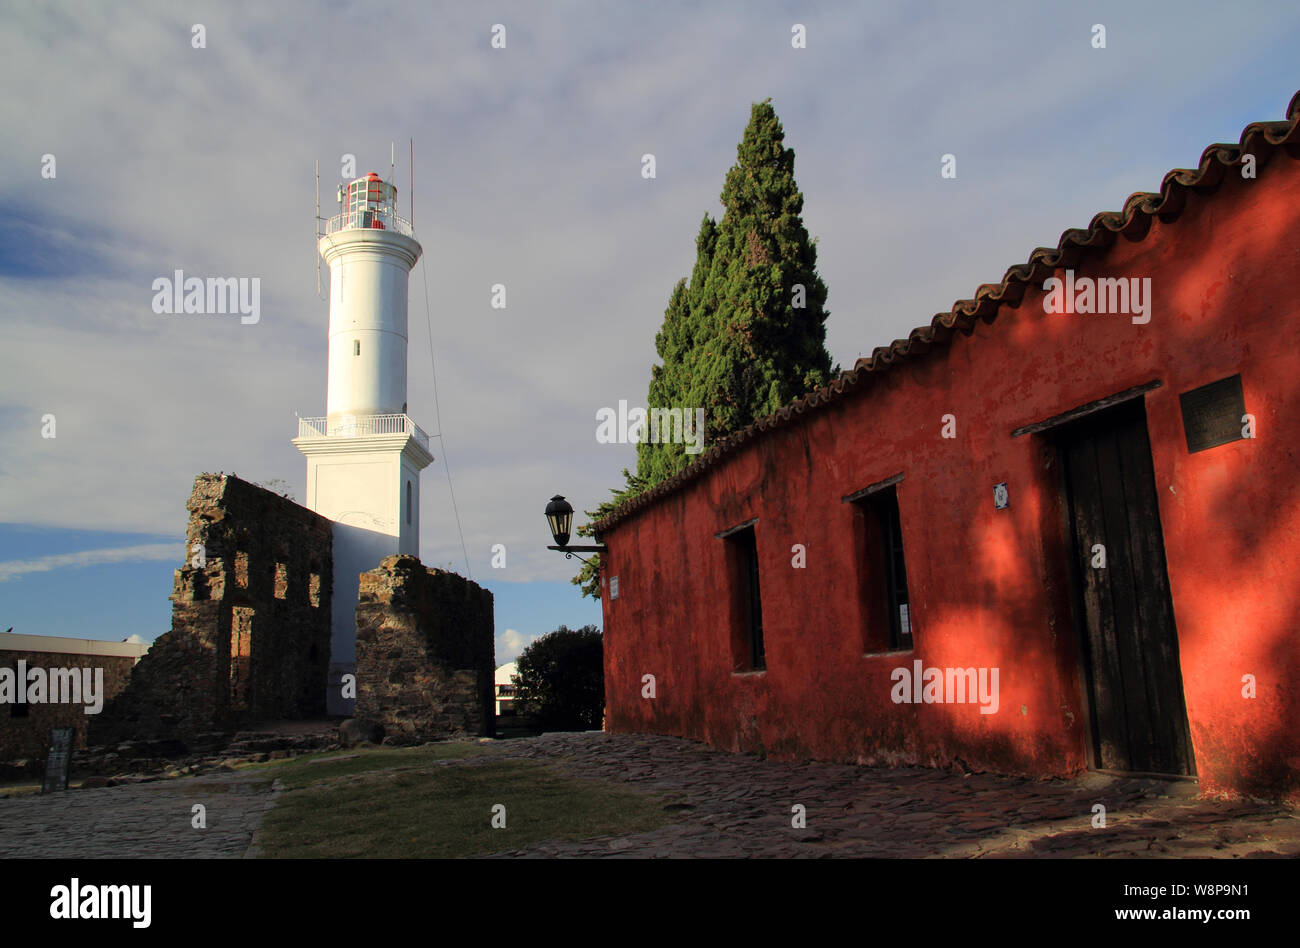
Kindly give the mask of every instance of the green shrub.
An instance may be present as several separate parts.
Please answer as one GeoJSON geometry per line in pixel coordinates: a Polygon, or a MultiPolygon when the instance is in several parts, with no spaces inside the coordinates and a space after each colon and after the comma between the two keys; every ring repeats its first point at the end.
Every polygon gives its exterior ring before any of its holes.
{"type": "Polygon", "coordinates": [[[589,625],[573,631],[562,624],[558,629],[541,637],[528,646],[517,659],[517,703],[536,727],[549,730],[592,730],[601,728],[604,705],[603,658],[602,635],[595,626],[589,625]]]}

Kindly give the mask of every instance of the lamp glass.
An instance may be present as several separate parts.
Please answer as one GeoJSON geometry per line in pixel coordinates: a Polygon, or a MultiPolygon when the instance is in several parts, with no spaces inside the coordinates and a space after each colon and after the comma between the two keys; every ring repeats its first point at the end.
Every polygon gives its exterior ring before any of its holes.
{"type": "Polygon", "coordinates": [[[565,546],[569,542],[572,521],[573,509],[561,495],[555,495],[546,507],[545,514],[549,527],[558,546],[565,546]]]}

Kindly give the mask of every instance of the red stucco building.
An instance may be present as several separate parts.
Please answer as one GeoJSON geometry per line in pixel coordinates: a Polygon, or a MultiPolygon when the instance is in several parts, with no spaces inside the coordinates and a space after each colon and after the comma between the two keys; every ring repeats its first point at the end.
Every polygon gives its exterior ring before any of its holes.
{"type": "Polygon", "coordinates": [[[666,733],[775,757],[948,766],[1030,775],[1070,775],[1084,769],[1197,776],[1201,791],[1300,800],[1300,289],[1300,98],[1297,93],[1284,121],[1248,125],[1237,145],[1211,145],[1195,170],[1170,171],[1157,194],[1135,193],[1120,212],[1102,213],[930,323],[862,360],[838,380],[712,447],[679,476],[628,502],[596,525],[603,543],[607,730],[666,733]]]}

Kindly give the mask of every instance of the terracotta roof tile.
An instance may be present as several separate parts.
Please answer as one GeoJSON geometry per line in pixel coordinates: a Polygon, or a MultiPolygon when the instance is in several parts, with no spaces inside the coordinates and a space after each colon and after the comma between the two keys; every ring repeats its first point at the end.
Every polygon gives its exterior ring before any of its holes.
{"type": "Polygon", "coordinates": [[[1031,284],[1039,285],[1058,268],[1074,266],[1085,248],[1106,248],[1115,242],[1117,235],[1139,240],[1145,237],[1153,217],[1170,222],[1183,210],[1188,190],[1215,191],[1229,168],[1239,164],[1244,153],[1254,154],[1262,167],[1277,147],[1286,146],[1291,156],[1300,160],[1300,90],[1290,100],[1285,121],[1250,123],[1242,132],[1239,144],[1213,144],[1204,149],[1197,169],[1174,169],[1165,174],[1159,192],[1136,192],[1126,200],[1122,210],[1096,213],[1088,227],[1066,229],[1055,248],[1036,247],[1026,263],[1010,266],[999,283],[979,286],[973,299],[958,300],[949,312],[936,314],[930,323],[858,360],[837,379],[720,440],[677,475],[623,503],[594,524],[599,534],[694,480],[761,432],[784,426],[802,414],[845,397],[873,374],[905,360],[917,358],[937,347],[948,344],[958,332],[970,336],[978,318],[991,325],[1003,303],[1018,304],[1031,284]]]}

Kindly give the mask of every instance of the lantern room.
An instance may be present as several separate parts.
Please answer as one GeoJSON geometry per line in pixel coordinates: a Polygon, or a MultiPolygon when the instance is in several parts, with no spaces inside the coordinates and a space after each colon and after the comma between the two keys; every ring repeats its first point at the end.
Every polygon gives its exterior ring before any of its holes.
{"type": "Polygon", "coordinates": [[[372,172],[344,186],[340,185],[338,193],[341,214],[331,220],[331,224],[337,222],[337,226],[328,228],[330,233],[340,229],[360,228],[365,229],[386,229],[396,216],[397,187],[383,180],[378,174],[372,172]]]}

